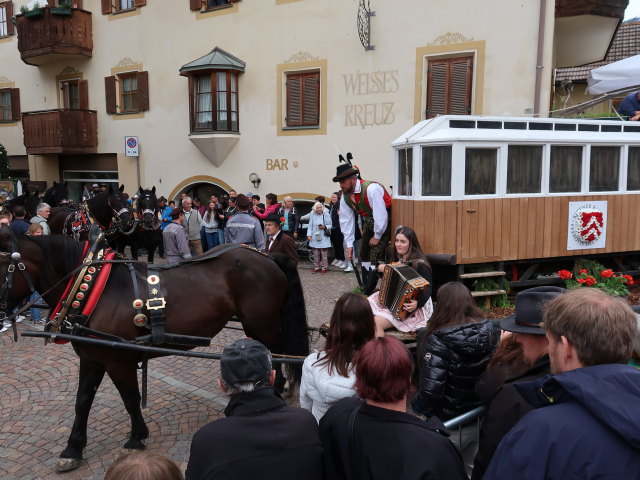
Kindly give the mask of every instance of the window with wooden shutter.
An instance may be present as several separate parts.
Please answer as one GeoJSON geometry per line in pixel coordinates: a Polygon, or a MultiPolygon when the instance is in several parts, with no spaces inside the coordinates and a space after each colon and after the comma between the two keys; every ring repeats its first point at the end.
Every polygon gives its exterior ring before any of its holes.
{"type": "Polygon", "coordinates": [[[140,112],[149,110],[149,95],[148,76],[148,72],[144,71],[142,72],[138,72],[137,76],[138,98],[138,110],[140,112]]]}
{"type": "Polygon", "coordinates": [[[426,118],[431,118],[437,115],[448,114],[466,115],[471,113],[472,74],[473,64],[473,56],[429,60],[428,66],[426,118]]]}
{"type": "Polygon", "coordinates": [[[195,11],[200,11],[203,7],[203,0],[190,0],[190,10],[195,11]]]}
{"type": "Polygon", "coordinates": [[[4,3],[0,3],[0,37],[8,36],[14,34],[14,26],[11,20],[13,16],[13,3],[10,1],[4,3]]]}
{"type": "Polygon", "coordinates": [[[320,122],[320,72],[307,72],[305,73],[289,73],[286,77],[286,117],[285,122],[288,127],[317,127],[320,122]]]}
{"type": "Polygon", "coordinates": [[[190,81],[190,95],[191,131],[226,132],[239,132],[238,74],[234,71],[212,71],[201,75],[194,76],[190,81]]]}
{"type": "Polygon", "coordinates": [[[20,120],[20,113],[19,90],[20,89],[4,88],[0,90],[0,122],[12,122],[20,120]]]}
{"type": "Polygon", "coordinates": [[[107,114],[117,114],[116,93],[116,76],[111,76],[109,77],[105,77],[105,90],[106,110],[107,114]]]}
{"type": "Polygon", "coordinates": [[[141,7],[146,5],[146,0],[134,0],[134,7],[141,7]]]}
{"type": "MultiPolygon", "coordinates": [[[[101,0],[101,4],[102,14],[111,14],[112,12],[112,0],[101,0]]],[[[113,0],[116,1],[118,0],[113,0]]]]}
{"type": "Polygon", "coordinates": [[[12,121],[20,121],[21,119],[20,99],[19,92],[19,88],[13,88],[10,93],[11,95],[11,103],[12,121]]]}
{"type": "Polygon", "coordinates": [[[82,80],[77,82],[78,88],[78,101],[79,109],[84,110],[89,110],[88,80],[82,80]]]}

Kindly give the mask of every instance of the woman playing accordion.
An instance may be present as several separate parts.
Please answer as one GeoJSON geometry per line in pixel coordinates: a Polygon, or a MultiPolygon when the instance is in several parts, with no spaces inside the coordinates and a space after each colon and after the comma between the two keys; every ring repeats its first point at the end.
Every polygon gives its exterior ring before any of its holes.
{"type": "MultiPolygon", "coordinates": [[[[373,293],[368,299],[373,310],[376,327],[376,336],[384,336],[384,331],[392,327],[404,332],[412,332],[425,327],[433,311],[433,307],[431,299],[432,287],[432,269],[421,248],[417,236],[412,228],[404,226],[397,230],[394,239],[394,246],[392,254],[387,256],[387,263],[400,262],[406,264],[412,268],[430,284],[419,293],[416,299],[405,302],[402,307],[408,314],[404,320],[395,315],[385,306],[381,304],[379,298],[380,292],[373,293]]],[[[378,272],[384,272],[385,264],[378,265],[378,272]]]]}

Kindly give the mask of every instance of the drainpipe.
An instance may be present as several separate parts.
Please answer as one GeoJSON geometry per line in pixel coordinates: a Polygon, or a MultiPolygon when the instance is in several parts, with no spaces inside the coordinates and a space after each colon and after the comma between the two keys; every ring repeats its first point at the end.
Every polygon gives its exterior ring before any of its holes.
{"type": "Polygon", "coordinates": [[[534,97],[534,116],[539,116],[540,110],[540,100],[541,94],[542,78],[544,47],[544,37],[546,18],[546,12],[547,0],[540,0],[539,22],[538,35],[537,55],[536,62],[535,86],[534,97]]]}

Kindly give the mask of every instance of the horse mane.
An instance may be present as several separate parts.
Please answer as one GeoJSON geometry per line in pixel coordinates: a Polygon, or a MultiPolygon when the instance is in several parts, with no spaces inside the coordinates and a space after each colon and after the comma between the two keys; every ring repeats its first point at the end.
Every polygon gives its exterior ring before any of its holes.
{"type": "Polygon", "coordinates": [[[48,264],[56,272],[65,274],[75,269],[79,264],[83,251],[84,245],[64,236],[56,235],[46,235],[42,236],[24,236],[25,239],[34,243],[42,250],[48,264]]]}

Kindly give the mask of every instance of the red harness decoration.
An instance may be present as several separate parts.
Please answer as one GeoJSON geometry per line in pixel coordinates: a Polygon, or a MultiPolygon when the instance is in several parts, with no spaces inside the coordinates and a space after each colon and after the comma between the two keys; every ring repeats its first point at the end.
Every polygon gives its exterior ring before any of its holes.
{"type": "MultiPolygon", "coordinates": [[[[50,312],[49,319],[50,321],[55,318],[56,314],[62,309],[62,300],[67,297],[76,277],[72,276],[69,281],[60,299],[54,309],[50,312]]],[[[84,259],[88,253],[89,247],[89,242],[84,242],[84,246],[82,256],[81,258],[84,259]]],[[[62,340],[56,339],[53,343],[60,344],[64,344],[70,342],[67,340],[62,340]]]]}
{"type": "MultiPolygon", "coordinates": [[[[109,263],[104,263],[96,279],[89,297],[82,311],[82,314],[88,317],[92,314],[100,298],[110,274],[113,264],[109,263]]],[[[111,260],[116,256],[116,252],[110,250],[104,255],[104,260],[107,261],[111,260]]]]}

